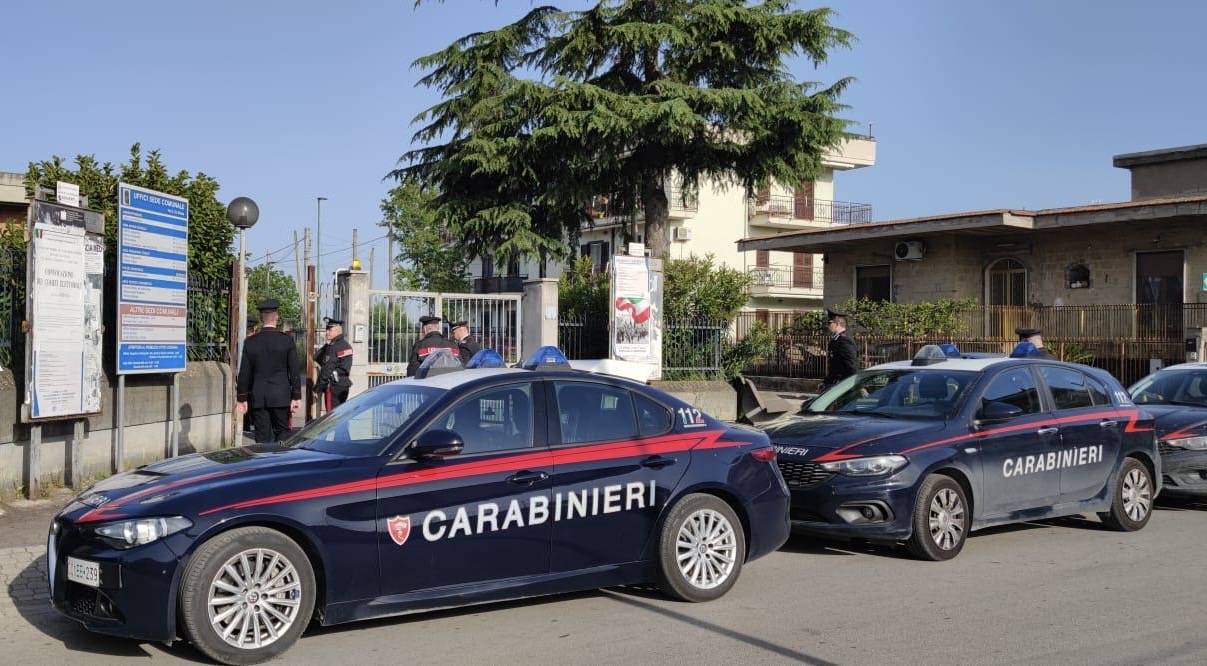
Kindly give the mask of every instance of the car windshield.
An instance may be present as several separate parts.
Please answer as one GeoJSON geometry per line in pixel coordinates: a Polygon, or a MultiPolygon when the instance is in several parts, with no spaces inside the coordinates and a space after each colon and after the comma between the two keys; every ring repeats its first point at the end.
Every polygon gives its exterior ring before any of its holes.
{"type": "Polygon", "coordinates": [[[1158,372],[1145,377],[1129,388],[1129,393],[1136,404],[1168,404],[1190,406],[1207,407],[1207,369],[1202,370],[1170,370],[1158,372]]]}
{"type": "Polygon", "coordinates": [[[421,418],[444,391],[439,389],[408,384],[390,384],[374,388],[359,395],[303,428],[287,442],[287,446],[350,456],[378,455],[384,443],[401,429],[421,418]]]}
{"type": "Polygon", "coordinates": [[[975,379],[976,373],[967,371],[954,371],[935,368],[903,368],[865,371],[847,378],[823,393],[805,408],[808,413],[864,414],[888,418],[928,419],[948,419],[960,403],[975,379]]]}

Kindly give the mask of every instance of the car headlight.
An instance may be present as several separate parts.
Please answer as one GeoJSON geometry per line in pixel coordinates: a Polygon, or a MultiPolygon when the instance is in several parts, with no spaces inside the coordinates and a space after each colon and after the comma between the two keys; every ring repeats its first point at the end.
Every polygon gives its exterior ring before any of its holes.
{"type": "Polygon", "coordinates": [[[882,456],[867,457],[831,462],[821,463],[822,469],[831,472],[851,476],[875,476],[891,474],[903,468],[909,461],[903,456],[897,455],[886,455],[882,456]]]}
{"type": "Polygon", "coordinates": [[[108,543],[118,548],[128,548],[149,543],[191,527],[192,523],[186,518],[179,516],[124,520],[104,524],[96,527],[94,531],[108,543]]]}
{"type": "Polygon", "coordinates": [[[1207,450],[1207,436],[1198,436],[1192,437],[1166,440],[1165,443],[1173,447],[1196,451],[1200,451],[1207,450]]]}

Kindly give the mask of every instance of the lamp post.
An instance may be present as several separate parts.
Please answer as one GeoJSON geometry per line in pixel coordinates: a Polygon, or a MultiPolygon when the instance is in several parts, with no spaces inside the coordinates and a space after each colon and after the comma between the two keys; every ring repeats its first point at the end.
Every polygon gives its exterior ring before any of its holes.
{"type": "Polygon", "coordinates": [[[227,217],[231,224],[239,229],[239,253],[238,262],[240,281],[239,319],[237,323],[238,337],[236,369],[238,364],[242,359],[242,353],[246,336],[247,301],[246,244],[246,230],[253,226],[258,220],[259,212],[257,204],[251,199],[246,197],[238,197],[229,204],[227,211],[227,217]]]}
{"type": "MultiPolygon", "coordinates": [[[[324,196],[318,196],[316,199],[316,250],[315,254],[316,270],[316,291],[319,295],[318,303],[321,303],[321,282],[322,278],[321,263],[322,250],[321,247],[321,203],[328,198],[324,196]]],[[[321,307],[316,307],[315,310],[314,331],[320,330],[317,327],[321,313],[321,307]]]]}

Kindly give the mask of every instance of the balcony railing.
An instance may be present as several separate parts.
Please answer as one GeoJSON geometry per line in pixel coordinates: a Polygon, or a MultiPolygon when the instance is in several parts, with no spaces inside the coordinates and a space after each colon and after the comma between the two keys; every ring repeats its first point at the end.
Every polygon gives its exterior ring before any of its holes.
{"type": "Polygon", "coordinates": [[[504,275],[497,276],[474,278],[472,283],[473,293],[481,294],[498,293],[509,293],[522,292],[524,283],[527,279],[527,275],[504,275]]]}
{"type": "Polygon", "coordinates": [[[797,267],[781,265],[772,265],[763,267],[752,267],[747,270],[752,280],[750,285],[752,289],[763,288],[771,288],[786,289],[790,288],[809,289],[821,289],[824,281],[824,268],[819,266],[803,267],[797,267]]]}
{"type": "Polygon", "coordinates": [[[750,199],[748,203],[748,217],[765,216],[770,219],[789,221],[812,221],[839,224],[866,224],[872,222],[872,208],[870,204],[826,200],[784,195],[774,195],[750,199]]]}
{"type": "MultiPolygon", "coordinates": [[[[691,217],[698,212],[699,202],[697,193],[684,189],[678,185],[668,185],[665,190],[668,201],[668,209],[671,217],[691,217]]],[[[605,195],[599,195],[594,198],[589,209],[591,217],[596,220],[605,220],[621,215],[609,202],[609,198],[605,195]]],[[[643,217],[640,201],[638,201],[637,218],[643,217]]]]}

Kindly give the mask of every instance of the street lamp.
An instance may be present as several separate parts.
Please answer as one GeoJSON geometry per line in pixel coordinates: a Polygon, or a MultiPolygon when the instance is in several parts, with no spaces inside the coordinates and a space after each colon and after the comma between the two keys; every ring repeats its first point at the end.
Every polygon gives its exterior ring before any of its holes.
{"type": "Polygon", "coordinates": [[[229,204],[227,211],[228,221],[239,230],[239,251],[238,262],[240,281],[239,319],[237,323],[238,337],[236,368],[241,359],[246,335],[247,307],[246,238],[246,230],[253,226],[258,220],[259,212],[257,204],[251,199],[246,197],[238,197],[229,204]]]}
{"type": "MultiPolygon", "coordinates": [[[[317,196],[316,201],[316,255],[315,259],[316,265],[316,290],[319,295],[318,303],[321,304],[321,282],[322,278],[321,263],[322,250],[321,247],[321,203],[328,198],[324,196],[317,196]]],[[[319,307],[315,307],[315,319],[313,323],[316,327],[314,330],[319,330],[317,326],[321,315],[319,307]]]]}

